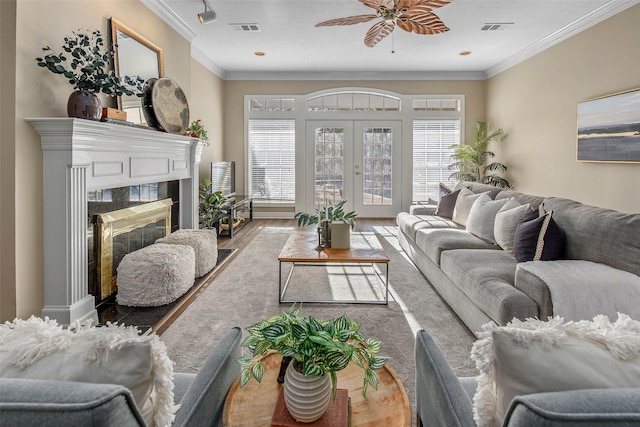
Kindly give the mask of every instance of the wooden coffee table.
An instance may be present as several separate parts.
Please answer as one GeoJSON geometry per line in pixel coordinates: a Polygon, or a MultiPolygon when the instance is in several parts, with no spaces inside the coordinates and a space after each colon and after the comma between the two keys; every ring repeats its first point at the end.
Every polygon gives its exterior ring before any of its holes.
{"type": "MultiPolygon", "coordinates": [[[[405,389],[393,370],[387,365],[377,371],[379,378],[378,389],[368,388],[366,397],[362,397],[363,377],[363,370],[352,363],[347,368],[337,373],[338,383],[338,388],[347,389],[351,400],[351,427],[410,427],[412,422],[409,398],[405,389]]],[[[226,398],[223,411],[223,427],[270,427],[273,414],[278,396],[283,385],[276,382],[282,358],[279,353],[272,353],[264,359],[265,367],[264,374],[261,384],[252,379],[244,388],[239,388],[239,379],[233,384],[226,398]]]]}
{"type": "Polygon", "coordinates": [[[388,304],[389,292],[388,282],[389,270],[389,259],[385,254],[381,245],[374,233],[351,233],[351,244],[349,249],[336,249],[328,248],[321,251],[314,250],[318,244],[318,235],[313,233],[293,230],[278,257],[279,265],[279,303],[343,303],[388,304]],[[301,266],[345,265],[350,264],[369,265],[380,280],[384,293],[384,300],[310,300],[306,301],[296,300],[284,300],[285,293],[290,283],[295,268],[301,266]],[[283,266],[287,263],[291,263],[291,268],[283,285],[283,266]],[[384,265],[385,274],[383,278],[375,265],[384,265]]]}

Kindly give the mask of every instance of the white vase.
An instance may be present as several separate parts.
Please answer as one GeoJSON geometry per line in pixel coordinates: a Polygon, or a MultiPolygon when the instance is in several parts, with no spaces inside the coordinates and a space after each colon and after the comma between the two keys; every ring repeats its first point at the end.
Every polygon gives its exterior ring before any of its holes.
{"type": "Polygon", "coordinates": [[[284,398],[286,406],[289,412],[296,421],[304,423],[309,423],[317,420],[325,413],[329,405],[331,397],[331,383],[329,375],[319,376],[307,376],[295,371],[293,361],[288,367],[285,375],[284,390],[284,398]]]}

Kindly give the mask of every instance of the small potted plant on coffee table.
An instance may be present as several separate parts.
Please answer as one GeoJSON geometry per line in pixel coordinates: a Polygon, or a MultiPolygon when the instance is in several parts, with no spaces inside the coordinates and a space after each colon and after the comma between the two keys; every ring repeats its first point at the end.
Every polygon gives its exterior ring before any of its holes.
{"type": "Polygon", "coordinates": [[[288,410],[295,419],[301,422],[312,422],[321,417],[327,409],[333,391],[334,398],[337,386],[337,372],[347,367],[351,361],[363,369],[363,385],[362,393],[365,397],[369,386],[377,390],[378,378],[376,371],[384,366],[389,358],[379,356],[381,342],[371,338],[365,339],[360,332],[359,324],[345,315],[325,321],[302,315],[299,308],[293,307],[281,315],[268,318],[247,328],[248,335],[241,345],[249,348],[251,355],[240,357],[238,361],[242,367],[239,385],[244,386],[253,378],[261,382],[264,370],[262,358],[269,353],[278,352],[284,357],[290,357],[291,361],[286,370],[284,385],[284,399],[288,410]],[[303,403],[310,400],[318,410],[314,413],[309,413],[308,407],[303,403]],[[302,389],[307,392],[312,398],[302,395],[302,389]],[[322,395],[322,401],[318,404],[318,395],[322,395]]]}
{"type": "Polygon", "coordinates": [[[346,200],[342,200],[336,203],[321,207],[320,204],[314,213],[299,212],[295,214],[294,218],[298,220],[298,227],[316,224],[321,228],[322,237],[327,247],[331,247],[331,223],[335,221],[340,221],[350,225],[350,229],[355,229],[356,224],[355,219],[357,215],[355,211],[345,212],[344,207],[346,200]]]}

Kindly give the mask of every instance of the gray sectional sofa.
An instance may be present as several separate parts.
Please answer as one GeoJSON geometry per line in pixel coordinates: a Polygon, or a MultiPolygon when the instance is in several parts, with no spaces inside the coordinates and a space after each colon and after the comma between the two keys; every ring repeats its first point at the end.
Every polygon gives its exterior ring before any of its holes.
{"type": "MultiPolygon", "coordinates": [[[[435,215],[437,205],[415,205],[408,211],[397,214],[398,234],[400,245],[441,296],[471,331],[477,334],[485,323],[492,322],[498,325],[505,325],[514,318],[523,319],[534,317],[544,319],[555,314],[553,301],[544,276],[533,274],[509,252],[492,242],[473,235],[463,226],[451,219],[435,215]]],[[[563,260],[576,260],[588,270],[594,269],[593,277],[608,274],[610,268],[640,277],[640,214],[628,214],[586,205],[569,199],[535,196],[476,183],[461,182],[453,190],[466,188],[475,193],[486,193],[494,200],[513,199],[522,204],[530,204],[533,209],[539,209],[540,204],[546,212],[553,211],[553,218],[565,233],[564,248],[559,258],[563,260]]],[[[548,263],[544,266],[551,266],[556,261],[533,261],[548,263]]]]}

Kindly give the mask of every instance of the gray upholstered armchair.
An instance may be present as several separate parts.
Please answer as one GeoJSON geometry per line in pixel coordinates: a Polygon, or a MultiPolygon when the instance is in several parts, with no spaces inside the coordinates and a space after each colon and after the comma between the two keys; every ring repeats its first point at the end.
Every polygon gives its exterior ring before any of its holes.
{"type": "MultiPolygon", "coordinates": [[[[135,402],[129,389],[120,385],[84,383],[61,381],[22,379],[0,379],[0,425],[5,427],[14,426],[58,426],[67,425],[90,426],[146,426],[145,422],[135,402]]],[[[240,373],[240,367],[236,360],[240,355],[240,344],[242,340],[242,330],[236,326],[228,332],[211,352],[197,374],[179,373],[174,374],[174,402],[180,404],[173,426],[220,426],[225,397],[229,389],[240,373]]]]}
{"type": "MultiPolygon", "coordinates": [[[[506,414],[503,426],[531,427],[536,426],[553,427],[557,426],[570,427],[640,426],[640,388],[630,389],[599,389],[541,393],[519,396],[513,400],[506,414]]],[[[416,376],[416,406],[418,427],[426,426],[433,427],[476,427],[473,415],[473,397],[476,391],[476,378],[458,378],[433,339],[426,331],[422,330],[417,333],[415,348],[416,376]]]]}

